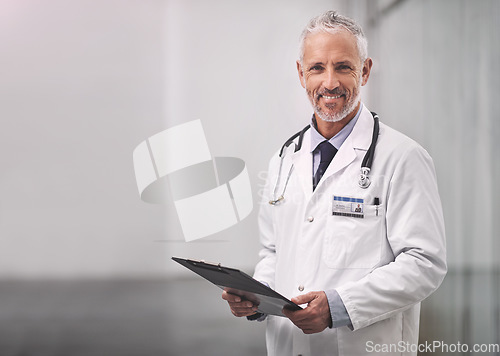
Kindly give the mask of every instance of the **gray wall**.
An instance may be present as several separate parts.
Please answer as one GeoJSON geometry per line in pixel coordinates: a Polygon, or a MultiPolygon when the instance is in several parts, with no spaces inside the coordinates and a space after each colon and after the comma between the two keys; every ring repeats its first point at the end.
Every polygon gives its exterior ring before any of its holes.
{"type": "Polygon", "coordinates": [[[34,1],[0,0],[0,142],[0,276],[11,278],[67,278],[90,276],[131,276],[163,273],[167,253],[163,247],[151,242],[164,234],[163,209],[142,203],[138,200],[131,161],[131,152],[141,139],[162,127],[163,100],[165,91],[163,45],[164,41],[165,3],[156,1],[34,1]]]}

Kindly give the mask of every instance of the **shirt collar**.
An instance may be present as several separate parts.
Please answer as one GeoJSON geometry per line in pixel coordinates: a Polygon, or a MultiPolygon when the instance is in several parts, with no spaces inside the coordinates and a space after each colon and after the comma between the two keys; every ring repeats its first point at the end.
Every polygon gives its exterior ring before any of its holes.
{"type": "MultiPolygon", "coordinates": [[[[342,129],[342,130],[328,141],[338,150],[342,145],[352,131],[359,117],[363,107],[362,102],[354,118],[349,121],[342,129]]],[[[316,124],[314,121],[314,114],[311,120],[311,153],[315,150],[320,143],[326,140],[316,129],[316,124]]]]}

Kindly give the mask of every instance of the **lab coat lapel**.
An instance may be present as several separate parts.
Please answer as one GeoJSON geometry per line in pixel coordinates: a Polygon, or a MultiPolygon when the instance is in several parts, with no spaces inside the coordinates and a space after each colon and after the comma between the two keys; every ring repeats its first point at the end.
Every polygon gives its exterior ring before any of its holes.
{"type": "Polygon", "coordinates": [[[357,156],[356,150],[360,150],[367,151],[371,142],[373,126],[373,118],[369,110],[364,105],[362,111],[350,135],[346,139],[336,154],[319,183],[315,191],[331,176],[342,170],[354,161],[357,156]]]}
{"type": "Polygon", "coordinates": [[[352,148],[366,151],[368,150],[372,140],[374,121],[373,117],[370,111],[364,106],[359,118],[350,136],[352,139],[352,148]]]}

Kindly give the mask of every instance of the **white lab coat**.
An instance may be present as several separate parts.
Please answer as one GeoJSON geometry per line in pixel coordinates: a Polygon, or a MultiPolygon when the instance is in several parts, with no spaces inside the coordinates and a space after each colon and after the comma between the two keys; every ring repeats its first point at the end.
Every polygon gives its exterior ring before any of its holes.
{"type": "Polygon", "coordinates": [[[267,283],[280,293],[289,298],[312,291],[337,290],[351,318],[353,330],[347,327],[328,329],[314,335],[306,335],[286,318],[271,316],[267,318],[266,342],[269,355],[336,355],[349,356],[376,355],[375,350],[390,346],[394,352],[383,355],[417,355],[408,351],[418,343],[420,303],[440,285],[446,273],[445,235],[442,211],[432,159],[420,145],[402,134],[381,123],[370,179],[373,183],[366,189],[359,188],[358,181],[361,162],[371,142],[374,121],[368,109],[363,108],[357,123],[337,153],[314,192],[312,188],[312,156],[310,152],[310,129],[304,136],[302,149],[294,153],[290,148],[284,161],[277,195],[281,194],[290,166],[294,165],[285,194],[285,200],[279,205],[273,206],[267,203],[272,196],[278,174],[279,160],[277,155],[271,160],[268,179],[259,216],[262,248],[254,277],[267,283]],[[334,196],[364,198],[364,218],[358,218],[332,215],[332,201],[334,196]],[[375,196],[380,199],[380,206],[373,205],[375,196]]]}

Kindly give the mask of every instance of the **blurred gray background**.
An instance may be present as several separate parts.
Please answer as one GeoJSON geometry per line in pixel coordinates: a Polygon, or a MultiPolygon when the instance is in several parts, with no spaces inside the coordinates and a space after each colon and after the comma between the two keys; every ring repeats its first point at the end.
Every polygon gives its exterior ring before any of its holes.
{"type": "Polygon", "coordinates": [[[278,0],[274,1],[190,0],[0,0],[0,325],[0,355],[265,355],[264,326],[232,317],[217,288],[189,274],[169,259],[172,255],[216,261],[239,268],[251,274],[257,260],[258,242],[256,216],[268,160],[287,138],[306,124],[312,111],[297,78],[295,63],[300,32],[310,18],[330,8],[359,20],[369,39],[369,55],[375,60],[372,75],[362,94],[366,106],[380,114],[381,120],[420,142],[434,158],[444,210],[448,239],[449,273],[440,289],[423,303],[420,341],[473,344],[500,344],[499,222],[496,202],[500,200],[500,143],[500,121],[494,107],[500,96],[499,0],[278,0]],[[254,212],[241,223],[202,240],[185,243],[173,204],[153,205],[139,200],[132,163],[132,150],[145,139],[165,129],[195,119],[201,119],[212,155],[241,157],[247,164],[254,195],[254,212]]]}

